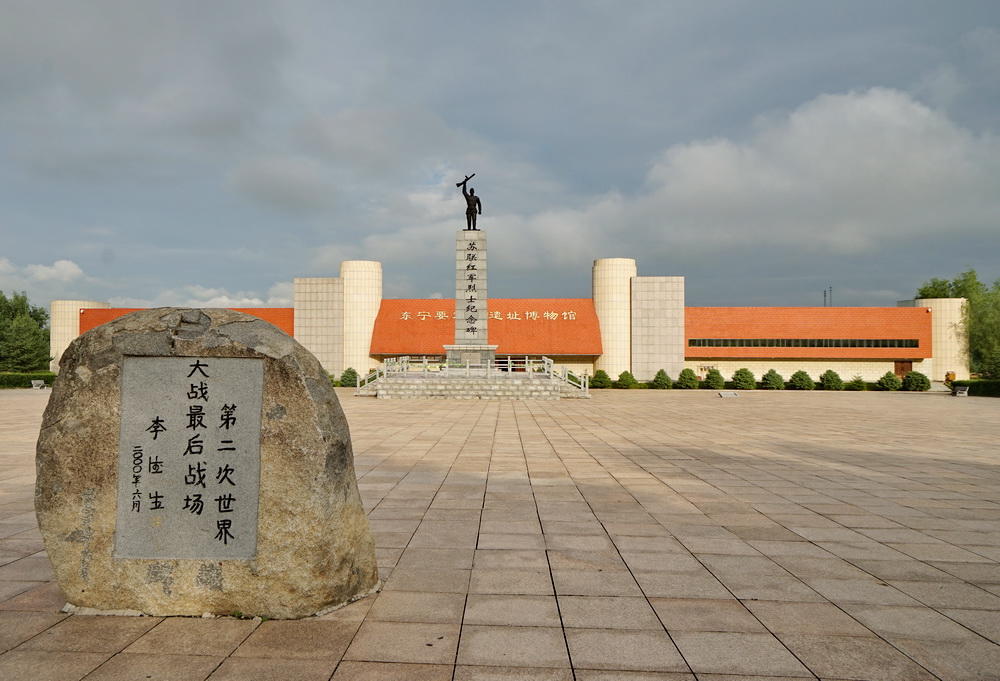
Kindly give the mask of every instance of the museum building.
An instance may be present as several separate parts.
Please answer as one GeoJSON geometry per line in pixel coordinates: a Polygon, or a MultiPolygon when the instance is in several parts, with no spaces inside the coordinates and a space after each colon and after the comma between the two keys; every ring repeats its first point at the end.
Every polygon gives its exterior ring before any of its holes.
{"type": "MultiPolygon", "coordinates": [[[[627,369],[640,381],[649,380],[662,368],[675,380],[682,369],[691,368],[700,377],[713,367],[729,378],[738,368],[749,368],[758,378],[771,368],[786,377],[801,369],[814,378],[832,368],[846,381],[858,375],[871,382],[889,371],[901,376],[913,369],[939,381],[949,372],[968,379],[967,345],[961,323],[964,298],[899,301],[897,307],[685,307],[684,276],[639,276],[634,258],[607,258],[594,261],[591,298],[488,299],[488,338],[498,357],[548,357],[574,371],[590,375],[602,369],[614,378],[627,369]]],[[[390,358],[409,356],[411,361],[444,359],[444,347],[454,341],[454,299],[386,299],[382,297],[382,267],[377,261],[344,261],[338,277],[295,278],[293,308],[239,308],[291,334],[315,355],[330,374],[337,376],[349,366],[363,373],[390,358]]],[[[100,301],[60,300],[51,303],[51,368],[57,372],[59,356],[76,336],[135,309],[113,307],[100,301]]]]}

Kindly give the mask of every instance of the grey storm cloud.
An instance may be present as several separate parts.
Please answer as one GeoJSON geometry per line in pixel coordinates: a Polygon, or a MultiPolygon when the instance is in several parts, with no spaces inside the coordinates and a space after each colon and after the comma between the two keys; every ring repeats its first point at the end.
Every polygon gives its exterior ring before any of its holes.
{"type": "Polygon", "coordinates": [[[996,188],[1000,182],[996,121],[1000,94],[1000,11],[994,2],[775,3],[683,2],[421,3],[99,0],[91,2],[9,0],[0,27],[0,196],[1,286],[27,288],[32,295],[127,300],[132,304],[187,302],[278,304],[293,276],[335,274],[340,259],[366,257],[386,263],[386,295],[421,296],[448,289],[448,243],[465,210],[453,183],[473,170],[497,261],[490,290],[509,296],[587,295],[590,259],[609,256],[636,257],[645,274],[686,274],[691,304],[798,304],[829,283],[841,287],[844,304],[879,304],[908,295],[919,282],[976,265],[988,279],[1000,276],[996,188]]]}

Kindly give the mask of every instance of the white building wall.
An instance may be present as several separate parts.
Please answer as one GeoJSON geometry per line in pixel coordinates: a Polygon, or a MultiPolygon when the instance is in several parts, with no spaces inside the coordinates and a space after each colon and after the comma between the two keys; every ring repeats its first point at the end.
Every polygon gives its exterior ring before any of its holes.
{"type": "Polygon", "coordinates": [[[341,265],[341,279],[343,283],[343,368],[352,367],[362,376],[380,363],[370,357],[370,351],[374,325],[382,299],[382,274],[381,263],[377,261],[344,261],[341,265]]]}
{"type": "Polygon", "coordinates": [[[933,375],[928,374],[932,380],[943,381],[947,372],[954,371],[958,380],[966,380],[970,376],[967,335],[964,328],[963,309],[967,302],[966,298],[942,298],[940,299],[918,299],[913,302],[915,306],[930,308],[932,316],[932,333],[933,375]]]}
{"type": "MultiPolygon", "coordinates": [[[[726,380],[731,380],[733,374],[737,369],[746,368],[750,370],[758,381],[769,370],[774,368],[787,382],[793,373],[799,370],[806,371],[813,380],[818,382],[820,375],[831,368],[846,382],[860,375],[865,381],[875,381],[887,372],[894,372],[895,365],[893,360],[820,359],[799,360],[782,358],[773,360],[761,359],[746,360],[690,359],[685,361],[685,368],[690,368],[703,379],[709,368],[717,368],[726,380]]],[[[927,363],[915,359],[912,370],[927,374],[929,370],[927,363]]],[[[671,379],[677,380],[677,375],[670,374],[671,379]]]]}
{"type": "Polygon", "coordinates": [[[637,276],[632,279],[631,292],[631,371],[638,381],[650,381],[659,369],[664,369],[670,377],[676,377],[684,367],[685,338],[684,327],[685,311],[684,276],[637,276]]]}
{"type": "Polygon", "coordinates": [[[50,305],[50,354],[52,358],[50,362],[50,370],[58,373],[58,364],[62,354],[68,346],[79,334],[80,310],[86,308],[97,308],[106,309],[111,307],[109,303],[105,302],[82,300],[53,300],[50,305]]]}
{"type": "Polygon", "coordinates": [[[626,258],[605,258],[594,261],[592,273],[592,287],[595,310],[599,321],[603,353],[595,363],[595,370],[604,370],[613,379],[617,378],[622,371],[631,370],[632,341],[631,336],[631,281],[637,275],[636,260],[626,258]]]}
{"type": "Polygon", "coordinates": [[[295,278],[293,283],[294,315],[294,338],[316,356],[326,371],[337,378],[345,367],[343,363],[343,346],[344,306],[343,283],[340,278],[329,277],[323,278],[312,277],[308,278],[295,278]]]}

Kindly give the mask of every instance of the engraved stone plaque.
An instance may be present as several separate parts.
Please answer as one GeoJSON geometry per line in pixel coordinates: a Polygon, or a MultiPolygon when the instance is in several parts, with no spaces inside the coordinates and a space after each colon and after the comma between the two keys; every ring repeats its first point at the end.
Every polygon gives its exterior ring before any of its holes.
{"type": "Polygon", "coordinates": [[[263,360],[252,358],[190,357],[150,357],[125,356],[121,384],[121,426],[118,447],[118,486],[114,558],[249,559],[256,556],[258,514],[263,360]]]}

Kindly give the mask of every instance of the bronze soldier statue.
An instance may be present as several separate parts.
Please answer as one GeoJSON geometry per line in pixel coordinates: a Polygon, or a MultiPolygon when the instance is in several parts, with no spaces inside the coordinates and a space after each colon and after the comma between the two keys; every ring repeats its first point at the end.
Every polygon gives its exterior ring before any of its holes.
{"type": "Polygon", "coordinates": [[[476,224],[477,214],[482,214],[482,205],[480,199],[475,194],[474,189],[470,188],[466,189],[467,182],[474,177],[475,173],[471,175],[466,176],[462,182],[456,184],[456,186],[461,188],[467,204],[466,219],[467,217],[467,226],[466,230],[477,230],[476,224]]]}

